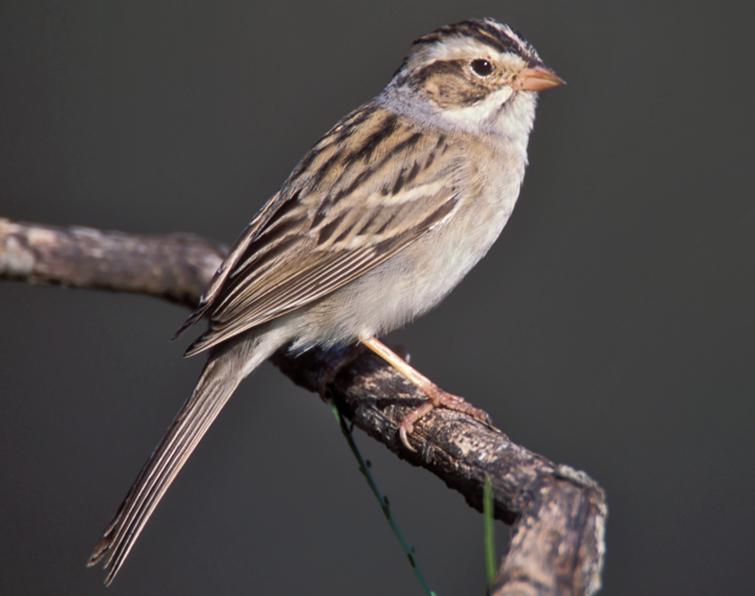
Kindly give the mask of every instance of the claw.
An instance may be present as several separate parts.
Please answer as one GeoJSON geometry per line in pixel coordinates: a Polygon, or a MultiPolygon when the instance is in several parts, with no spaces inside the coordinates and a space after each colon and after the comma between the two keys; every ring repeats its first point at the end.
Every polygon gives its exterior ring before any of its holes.
{"type": "Polygon", "coordinates": [[[460,397],[446,392],[430,380],[408,364],[407,360],[403,359],[374,336],[360,337],[360,342],[390,365],[428,397],[428,402],[409,412],[399,424],[399,436],[402,443],[409,451],[416,452],[408,440],[408,435],[413,432],[414,424],[433,409],[440,407],[445,408],[463,413],[486,424],[490,424],[490,417],[483,411],[473,406],[460,397]]]}
{"type": "Polygon", "coordinates": [[[489,415],[485,412],[473,406],[460,397],[445,392],[436,387],[429,398],[429,401],[414,409],[407,414],[401,421],[399,425],[399,436],[402,443],[409,451],[416,452],[409,442],[408,437],[414,430],[414,424],[436,408],[443,408],[462,413],[471,417],[485,424],[490,425],[491,421],[489,415]]]}
{"type": "Polygon", "coordinates": [[[402,443],[408,450],[412,452],[416,452],[416,449],[412,447],[408,439],[408,433],[411,433],[413,431],[413,427],[410,426],[408,429],[402,423],[399,428],[399,436],[402,443]]]}

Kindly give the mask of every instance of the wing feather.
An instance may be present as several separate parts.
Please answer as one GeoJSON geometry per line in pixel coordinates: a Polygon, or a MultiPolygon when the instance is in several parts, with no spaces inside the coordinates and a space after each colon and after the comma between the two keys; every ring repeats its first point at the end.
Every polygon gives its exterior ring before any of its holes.
{"type": "Polygon", "coordinates": [[[458,202],[458,190],[454,182],[453,160],[437,160],[435,155],[448,149],[443,135],[424,131],[383,109],[368,106],[370,113],[335,127],[311,151],[294,171],[279,194],[268,202],[219,271],[189,324],[206,313],[210,313],[210,328],[186,352],[187,356],[194,355],[247,330],[289,313],[328,295],[380,265],[416,241],[451,215],[458,202]],[[329,137],[338,136],[338,143],[329,137]]]}
{"type": "Polygon", "coordinates": [[[220,265],[200,299],[195,311],[191,314],[175,333],[173,339],[177,338],[182,332],[202,318],[212,306],[214,301],[221,291],[230,271],[234,268],[247,251],[248,247],[283,204],[284,200],[280,193],[277,193],[269,199],[263,207],[242,232],[230,252],[220,265]]]}

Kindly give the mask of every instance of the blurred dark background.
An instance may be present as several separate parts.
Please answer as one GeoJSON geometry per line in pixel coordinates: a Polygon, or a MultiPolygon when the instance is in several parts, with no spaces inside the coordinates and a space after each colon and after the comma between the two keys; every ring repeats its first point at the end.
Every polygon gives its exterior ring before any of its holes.
{"type": "MultiPolygon", "coordinates": [[[[479,1],[351,2],[311,3],[1,2],[0,13],[0,217],[151,233],[189,231],[230,242],[316,138],[343,114],[382,89],[415,36],[468,16],[493,16],[521,30],[570,85],[543,97],[531,146],[531,164],[517,211],[493,251],[441,307],[393,337],[411,348],[415,364],[445,387],[484,407],[514,439],[551,458],[590,472],[607,490],[610,509],[605,594],[752,594],[754,362],[755,315],[751,16],[744,2],[479,1]]],[[[86,557],[141,465],[192,387],[201,362],[181,360],[182,344],[167,341],[187,312],[145,297],[7,284],[0,285],[0,594],[104,594],[101,572],[84,569],[86,557]]],[[[243,386],[160,507],[109,594],[417,594],[419,587],[358,472],[328,409],[266,364],[243,386]]],[[[483,593],[482,518],[433,476],[399,461],[362,434],[358,437],[435,590],[442,595],[483,593]]]]}

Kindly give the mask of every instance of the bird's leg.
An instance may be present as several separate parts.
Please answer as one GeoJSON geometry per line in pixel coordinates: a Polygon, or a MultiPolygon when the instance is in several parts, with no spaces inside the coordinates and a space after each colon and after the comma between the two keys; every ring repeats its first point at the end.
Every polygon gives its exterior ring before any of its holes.
{"type": "Polygon", "coordinates": [[[361,343],[388,363],[406,379],[416,386],[423,393],[427,396],[429,402],[416,408],[403,418],[399,426],[399,434],[402,442],[410,451],[415,451],[408,441],[408,435],[413,432],[415,423],[435,408],[441,407],[466,414],[489,425],[490,419],[487,413],[473,406],[460,397],[446,392],[425,376],[415,369],[378,339],[374,337],[365,337],[360,339],[361,343]]]}

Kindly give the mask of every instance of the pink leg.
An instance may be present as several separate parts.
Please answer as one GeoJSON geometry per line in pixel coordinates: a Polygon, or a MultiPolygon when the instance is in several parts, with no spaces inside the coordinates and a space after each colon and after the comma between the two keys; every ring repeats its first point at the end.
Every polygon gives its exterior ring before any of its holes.
{"type": "Polygon", "coordinates": [[[413,432],[415,423],[435,408],[440,407],[464,413],[475,419],[489,424],[490,419],[487,413],[473,406],[460,397],[446,392],[414,368],[375,337],[360,338],[361,343],[383,359],[409,381],[419,388],[429,398],[429,403],[424,404],[411,411],[401,422],[399,428],[399,434],[402,442],[410,451],[415,451],[408,441],[408,435],[413,432]]]}

